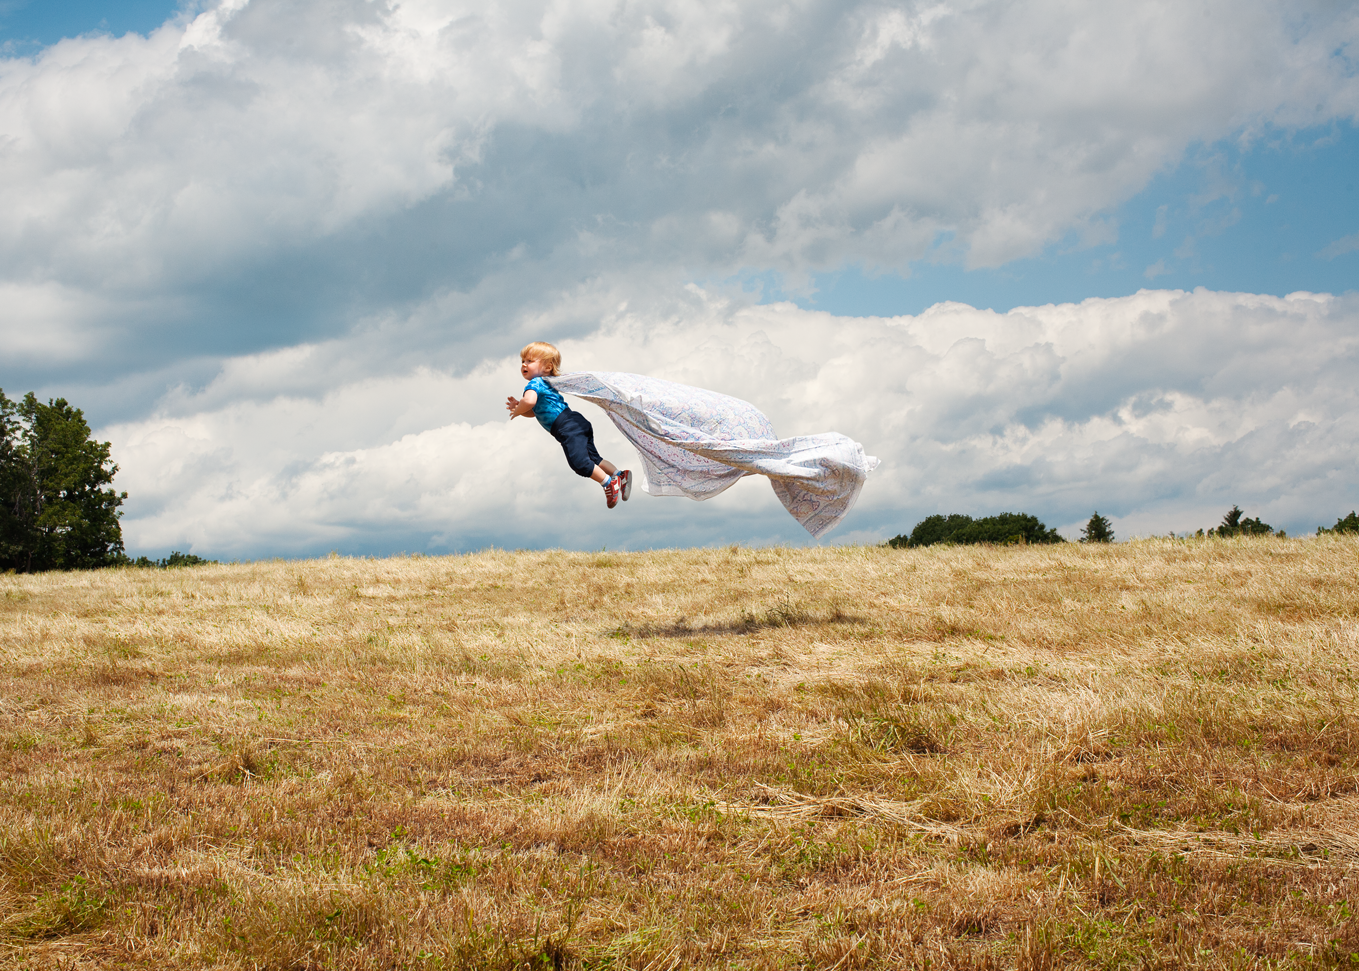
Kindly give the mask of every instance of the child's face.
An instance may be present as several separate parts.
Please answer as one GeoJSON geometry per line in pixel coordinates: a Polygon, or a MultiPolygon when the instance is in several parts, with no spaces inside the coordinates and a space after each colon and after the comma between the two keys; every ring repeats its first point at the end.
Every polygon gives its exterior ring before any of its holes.
{"type": "Polygon", "coordinates": [[[531,360],[526,358],[521,360],[521,374],[525,380],[531,380],[537,377],[541,377],[547,374],[547,367],[545,362],[541,360],[531,360]]]}

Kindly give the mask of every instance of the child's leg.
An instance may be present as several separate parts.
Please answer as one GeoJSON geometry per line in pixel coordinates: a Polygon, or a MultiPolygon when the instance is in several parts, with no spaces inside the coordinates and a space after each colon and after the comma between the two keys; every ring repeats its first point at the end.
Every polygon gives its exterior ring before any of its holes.
{"type": "Polygon", "coordinates": [[[585,432],[585,442],[589,458],[593,465],[590,477],[595,481],[602,484],[606,483],[617,471],[616,467],[599,455],[594,443],[592,426],[587,420],[581,419],[585,432]]]}
{"type": "Polygon", "coordinates": [[[604,485],[609,508],[614,508],[619,498],[626,500],[631,492],[630,473],[623,473],[616,482],[609,483],[618,473],[617,467],[600,456],[593,442],[593,429],[589,421],[577,412],[567,411],[562,414],[552,426],[551,433],[561,444],[569,464],[576,473],[604,485]]]}
{"type": "Polygon", "coordinates": [[[612,463],[602,459],[596,467],[593,477],[595,481],[605,484],[606,492],[608,492],[610,487],[608,483],[612,480],[613,486],[619,498],[626,500],[630,498],[632,484],[630,471],[619,471],[612,463]]]}
{"type": "Polygon", "coordinates": [[[594,443],[592,424],[579,412],[569,411],[563,414],[554,425],[551,432],[563,447],[568,463],[577,474],[603,484],[617,472],[617,468],[599,455],[594,443]]]}
{"type": "Polygon", "coordinates": [[[593,449],[589,439],[590,426],[587,420],[577,412],[568,410],[561,415],[549,430],[561,445],[568,463],[574,472],[583,477],[592,478],[597,464],[597,455],[592,455],[593,449]]]}
{"type": "Polygon", "coordinates": [[[603,483],[618,472],[617,467],[607,460],[600,459],[595,467],[591,477],[597,482],[603,483]]]}

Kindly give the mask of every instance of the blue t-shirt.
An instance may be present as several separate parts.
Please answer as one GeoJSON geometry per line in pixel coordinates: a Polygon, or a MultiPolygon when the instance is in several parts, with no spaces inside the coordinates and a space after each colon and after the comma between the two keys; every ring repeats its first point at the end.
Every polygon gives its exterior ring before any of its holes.
{"type": "Polygon", "coordinates": [[[553,424],[564,411],[568,410],[568,406],[561,394],[541,377],[534,377],[525,387],[525,391],[532,390],[536,392],[538,396],[533,410],[536,418],[545,429],[550,431],[553,424]]]}

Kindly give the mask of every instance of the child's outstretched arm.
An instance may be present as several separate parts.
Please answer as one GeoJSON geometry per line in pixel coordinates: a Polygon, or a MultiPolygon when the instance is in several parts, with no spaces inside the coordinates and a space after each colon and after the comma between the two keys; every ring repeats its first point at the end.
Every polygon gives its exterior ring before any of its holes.
{"type": "Polygon", "coordinates": [[[517,398],[508,395],[506,406],[510,414],[510,420],[516,417],[532,414],[538,396],[536,391],[527,390],[522,398],[517,398]]]}

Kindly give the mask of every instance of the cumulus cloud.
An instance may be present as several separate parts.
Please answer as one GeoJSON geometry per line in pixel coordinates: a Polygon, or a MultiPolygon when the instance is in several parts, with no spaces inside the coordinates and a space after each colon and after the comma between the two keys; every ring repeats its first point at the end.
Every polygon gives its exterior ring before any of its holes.
{"type": "MultiPolygon", "coordinates": [[[[944,303],[912,318],[839,318],[785,304],[758,306],[692,288],[666,308],[616,309],[597,332],[561,342],[567,368],[636,371],[719,390],[757,403],[783,436],[836,430],[856,438],[884,461],[834,541],[883,540],[935,511],[983,514],[1023,508],[1073,535],[1095,507],[1112,518],[1122,535],[1212,526],[1232,502],[1290,531],[1309,530],[1359,502],[1359,406],[1352,377],[1359,362],[1359,298],[1298,293],[1284,298],[1204,291],[1143,291],[1129,297],[995,312],[944,303]]],[[[530,421],[505,422],[500,403],[519,386],[515,356],[491,357],[461,375],[424,367],[381,380],[334,376],[327,391],[301,391],[345,357],[317,346],[233,360],[202,392],[180,394],[159,417],[106,428],[131,498],[123,528],[132,548],[178,547],[223,556],[407,549],[434,552],[498,545],[631,548],[729,542],[807,542],[764,481],[753,477],[706,503],[636,495],[625,507],[608,511],[597,488],[570,473],[555,442],[530,421]],[[269,397],[263,385],[295,389],[269,397]]],[[[620,463],[634,461],[630,450],[597,408],[579,405],[594,420],[602,452],[620,463]]]]}
{"type": "Polygon", "coordinates": [[[1359,87],[1351,57],[1359,19],[1346,5],[1221,1],[1073,6],[1053,0],[891,4],[871,2],[467,2],[463,0],[227,0],[150,34],[67,39],[33,57],[0,60],[0,284],[56,288],[74,303],[137,309],[64,317],[47,350],[2,338],[41,374],[69,373],[70,333],[82,334],[88,366],[133,371],[205,354],[226,356],[325,339],[450,294],[476,305],[429,322],[439,364],[454,368],[469,355],[454,339],[554,307],[561,293],[610,271],[644,294],[647,277],[715,279],[749,268],[801,275],[853,261],[898,271],[925,257],[994,267],[1072,232],[1108,238],[1102,216],[1195,142],[1357,116],[1359,87]]]}
{"type": "Polygon", "coordinates": [[[563,465],[551,440],[526,422],[503,423],[498,404],[515,385],[512,352],[527,338],[556,339],[577,366],[653,373],[739,395],[762,406],[785,435],[834,429],[858,438],[886,460],[839,539],[880,538],[931,512],[1021,506],[1067,526],[1095,505],[1121,525],[1162,516],[1165,529],[1203,525],[1209,509],[1236,501],[1294,528],[1354,483],[1351,391],[1337,375],[1354,364],[1352,298],[1157,293],[1001,314],[944,304],[914,318],[850,319],[755,302],[719,281],[769,273],[793,290],[817,272],[850,264],[905,273],[921,260],[996,267],[1062,239],[1111,242],[1118,232],[1111,211],[1196,145],[1359,117],[1358,14],[1345,4],[1210,0],[1073,6],[1058,0],[805,0],[493,0],[208,0],[145,36],[82,36],[0,65],[0,385],[62,394],[102,419],[129,493],[128,542],[151,553],[176,545],[218,555],[465,548],[489,543],[636,546],[683,542],[803,542],[764,484],[751,481],[704,505],[640,498],[612,515],[563,465]]]}

